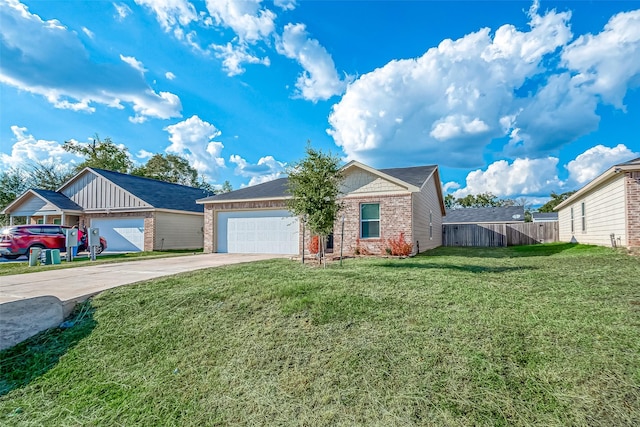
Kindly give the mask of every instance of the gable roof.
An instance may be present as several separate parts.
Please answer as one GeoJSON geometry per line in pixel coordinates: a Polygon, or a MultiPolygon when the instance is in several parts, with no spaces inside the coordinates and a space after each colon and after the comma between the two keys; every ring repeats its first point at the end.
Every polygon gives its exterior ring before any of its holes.
{"type": "Polygon", "coordinates": [[[420,189],[437,168],[437,165],[428,165],[426,166],[422,166],[402,168],[380,169],[379,171],[383,173],[415,186],[420,189]]]}
{"type": "MultiPolygon", "coordinates": [[[[233,202],[259,199],[285,199],[290,197],[288,190],[288,177],[283,177],[275,180],[229,192],[216,195],[198,200],[201,204],[214,202],[235,201],[233,202]]],[[[390,178],[395,182],[402,184],[410,190],[414,187],[415,191],[419,190],[429,178],[437,169],[436,165],[403,168],[383,169],[377,170],[355,161],[354,160],[341,168],[343,171],[354,166],[370,171],[375,174],[385,177],[390,178]]],[[[439,189],[439,183],[437,185],[439,189]]]]}
{"type": "Polygon", "coordinates": [[[50,190],[38,189],[30,189],[42,198],[48,201],[48,202],[62,210],[74,210],[81,211],[84,209],[82,207],[74,202],[65,195],[59,192],[50,190]]]}
{"type": "Polygon", "coordinates": [[[570,204],[592,189],[622,172],[631,171],[640,171],[640,157],[621,163],[612,166],[600,175],[585,185],[553,209],[557,211],[570,204]]]}
{"type": "Polygon", "coordinates": [[[288,178],[280,178],[278,179],[255,185],[243,188],[226,193],[217,194],[197,201],[199,203],[204,203],[212,201],[235,201],[259,199],[282,199],[290,197],[288,191],[288,178]]]}
{"type": "Polygon", "coordinates": [[[204,212],[203,206],[196,203],[197,199],[211,195],[208,191],[201,189],[138,176],[131,175],[97,168],[86,168],[64,184],[59,190],[60,191],[81,175],[89,171],[101,176],[157,209],[163,209],[178,210],[194,212],[204,212]]]}
{"type": "Polygon", "coordinates": [[[524,222],[524,207],[520,206],[507,206],[505,207],[490,207],[472,208],[450,209],[446,211],[446,215],[443,219],[443,224],[479,223],[516,222],[524,222]]]}
{"type": "Polygon", "coordinates": [[[1,212],[5,214],[12,211],[15,206],[19,205],[29,197],[37,197],[63,211],[75,211],[82,212],[83,208],[75,203],[65,195],[59,192],[50,190],[32,188],[27,190],[10,203],[1,212]]]}

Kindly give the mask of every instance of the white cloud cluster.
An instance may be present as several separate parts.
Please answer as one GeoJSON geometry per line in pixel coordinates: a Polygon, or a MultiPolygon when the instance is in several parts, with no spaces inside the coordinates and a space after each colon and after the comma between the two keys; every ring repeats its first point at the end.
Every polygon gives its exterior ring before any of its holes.
{"type": "Polygon", "coordinates": [[[340,79],[337,72],[332,58],[325,48],[316,40],[309,37],[304,24],[287,24],[276,48],[279,53],[291,59],[295,59],[300,64],[304,71],[297,79],[296,86],[302,98],[315,102],[328,99],[343,92],[347,82],[340,79]]]}
{"type": "Polygon", "coordinates": [[[481,163],[482,148],[494,138],[503,135],[516,100],[513,92],[531,78],[542,71],[542,59],[572,37],[568,27],[569,14],[552,12],[540,17],[532,7],[530,31],[523,32],[510,25],[500,26],[492,39],[489,28],[485,28],[457,40],[443,40],[438,47],[429,49],[423,56],[415,59],[393,61],[370,73],[363,75],[350,85],[340,102],[334,106],[329,121],[332,127],[329,131],[338,145],[342,147],[349,158],[362,160],[375,165],[385,158],[405,156],[413,162],[426,161],[435,157],[446,159],[449,165],[467,166],[481,163]]]}
{"type": "Polygon", "coordinates": [[[116,15],[117,19],[121,21],[123,20],[132,13],[132,11],[130,7],[125,3],[113,3],[113,5],[116,10],[116,15]]]}
{"type": "Polygon", "coordinates": [[[71,165],[81,162],[83,158],[74,154],[66,152],[60,143],[56,141],[37,139],[32,135],[27,132],[27,128],[14,125],[10,127],[15,139],[10,154],[0,153],[0,169],[5,170],[14,168],[19,169],[29,165],[31,163],[42,163],[60,165],[71,165]]]}
{"type": "Polygon", "coordinates": [[[196,115],[173,125],[168,126],[164,129],[169,133],[170,146],[166,148],[165,152],[179,155],[187,159],[192,167],[207,178],[216,178],[220,169],[225,167],[225,162],[221,155],[223,144],[213,140],[222,133],[214,125],[202,120],[196,115]]]}
{"type": "Polygon", "coordinates": [[[497,196],[504,197],[545,194],[551,189],[557,188],[562,184],[557,175],[557,166],[559,159],[554,157],[536,159],[519,158],[510,163],[504,160],[497,161],[488,166],[486,170],[478,170],[470,172],[467,176],[465,187],[452,193],[456,197],[463,197],[469,194],[477,194],[489,192],[497,196]]]}
{"type": "Polygon", "coordinates": [[[77,34],[69,30],[56,20],[43,21],[39,16],[30,13],[27,7],[16,0],[6,0],[0,4],[0,21],[2,28],[0,47],[3,56],[0,65],[0,82],[44,97],[57,108],[91,112],[95,111],[95,103],[114,108],[125,108],[123,104],[131,104],[136,114],[132,121],[142,122],[151,117],[164,119],[180,116],[181,102],[176,95],[165,92],[156,93],[147,84],[132,58],[121,57],[127,63],[113,64],[92,62],[88,53],[80,41],[77,34]]]}
{"type": "Polygon", "coordinates": [[[243,64],[262,64],[268,66],[270,65],[270,59],[267,57],[259,58],[251,54],[247,46],[245,45],[234,45],[230,42],[225,45],[212,45],[212,47],[216,52],[215,56],[222,60],[223,68],[230,77],[244,73],[246,70],[243,66],[243,64]]]}
{"type": "Polygon", "coordinates": [[[199,18],[194,6],[186,0],[135,0],[136,4],[146,7],[155,13],[156,18],[164,30],[168,32],[173,31],[177,38],[181,39],[185,36],[181,27],[186,26],[195,21],[199,18]]]}
{"type": "Polygon", "coordinates": [[[469,173],[466,178],[466,184],[463,189],[455,182],[448,182],[443,187],[444,192],[455,190],[451,193],[456,197],[463,197],[469,194],[475,194],[490,192],[500,197],[539,196],[545,196],[553,192],[562,192],[578,189],[614,165],[640,156],[640,152],[635,152],[623,144],[619,144],[614,147],[607,147],[603,145],[598,145],[588,149],[562,167],[569,173],[566,181],[558,178],[559,172],[558,158],[550,157],[534,159],[522,158],[517,158],[510,163],[504,159],[491,164],[484,170],[476,170],[469,173]]]}
{"type": "Polygon", "coordinates": [[[597,145],[585,151],[567,164],[566,168],[569,172],[569,178],[570,184],[574,184],[583,185],[595,178],[611,166],[640,156],[640,152],[635,153],[623,144],[619,144],[612,148],[601,145],[597,145]]]}
{"type": "Polygon", "coordinates": [[[251,178],[248,184],[250,186],[270,181],[281,177],[285,175],[286,163],[277,161],[273,156],[268,156],[260,158],[256,165],[249,164],[245,159],[237,155],[232,155],[229,160],[231,163],[235,163],[236,167],[234,173],[239,176],[251,178]]]}
{"type": "MultiPolygon", "coordinates": [[[[272,47],[272,39],[276,39],[276,51],[287,58],[295,60],[304,70],[296,81],[297,96],[315,102],[343,93],[348,79],[340,79],[331,56],[319,41],[310,37],[303,24],[287,24],[281,35],[277,34],[276,22],[277,14],[263,4],[263,0],[206,0],[205,5],[209,16],[205,16],[205,12],[198,13],[193,5],[186,0],[135,0],[139,4],[145,6],[155,14],[162,27],[168,32],[173,32],[175,36],[199,52],[206,54],[213,52],[214,56],[222,61],[222,67],[229,77],[239,75],[246,71],[245,64],[258,64],[270,66],[271,62],[270,57],[255,53],[257,43],[262,43],[261,47],[272,47]],[[231,29],[233,37],[225,43],[213,43],[204,49],[197,41],[197,33],[189,27],[195,21],[205,27],[214,26],[231,29]]],[[[295,0],[276,0],[273,5],[284,11],[294,10],[296,5],[295,0]]]]}
{"type": "Polygon", "coordinates": [[[350,159],[356,159],[372,165],[389,164],[389,159],[395,159],[396,164],[439,161],[444,166],[471,167],[483,164],[482,155],[486,145],[505,136],[504,154],[513,157],[541,157],[552,154],[560,147],[597,128],[599,121],[596,109],[601,99],[621,108],[625,92],[640,83],[640,10],[613,16],[600,34],[581,36],[571,43],[570,13],[552,10],[540,15],[535,1],[529,12],[529,30],[523,31],[504,24],[493,33],[485,28],[456,40],[445,40],[416,59],[395,60],[360,77],[348,86],[342,98],[333,108],[329,118],[329,133],[350,159]]]}

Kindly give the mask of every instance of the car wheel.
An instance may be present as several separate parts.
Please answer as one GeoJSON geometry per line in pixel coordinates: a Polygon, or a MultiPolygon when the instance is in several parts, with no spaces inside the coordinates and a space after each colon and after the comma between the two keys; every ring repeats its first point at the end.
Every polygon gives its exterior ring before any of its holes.
{"type": "Polygon", "coordinates": [[[12,255],[4,254],[6,255],[1,255],[5,258],[10,260],[14,260],[21,256],[18,254],[10,254],[12,255]]]}
{"type": "Polygon", "coordinates": [[[97,255],[101,254],[104,250],[104,248],[103,244],[101,244],[97,247],[96,248],[96,253],[97,255]]]}

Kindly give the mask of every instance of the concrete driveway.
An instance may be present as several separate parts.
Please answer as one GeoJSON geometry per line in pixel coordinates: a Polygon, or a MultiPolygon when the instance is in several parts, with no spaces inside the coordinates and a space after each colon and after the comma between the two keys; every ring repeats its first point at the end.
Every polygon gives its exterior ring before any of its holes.
{"type": "Polygon", "coordinates": [[[268,255],[223,254],[195,254],[186,256],[142,260],[118,263],[68,268],[9,276],[0,276],[0,350],[8,348],[44,330],[58,326],[71,312],[76,304],[105,290],[138,282],[179,273],[220,266],[276,258],[284,258],[288,256],[268,255]]]}
{"type": "Polygon", "coordinates": [[[184,256],[153,259],[61,269],[16,275],[0,276],[0,304],[23,299],[44,296],[55,296],[64,303],[74,301],[81,301],[102,291],[116,287],[160,277],[189,271],[240,263],[277,258],[287,258],[287,256],[256,254],[196,254],[184,256]]]}

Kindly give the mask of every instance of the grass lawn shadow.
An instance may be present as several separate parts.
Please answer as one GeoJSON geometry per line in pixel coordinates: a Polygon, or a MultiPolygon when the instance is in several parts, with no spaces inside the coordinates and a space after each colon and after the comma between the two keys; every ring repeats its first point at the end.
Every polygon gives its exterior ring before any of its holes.
{"type": "Polygon", "coordinates": [[[65,322],[66,328],[57,327],[46,330],[12,347],[0,352],[0,397],[18,388],[26,386],[32,381],[43,375],[56,365],[61,358],[81,340],[92,332],[96,324],[93,318],[94,309],[89,300],[77,306],[74,311],[65,322]]]}
{"type": "Polygon", "coordinates": [[[596,246],[562,242],[531,245],[502,247],[440,247],[418,254],[417,257],[431,257],[456,256],[483,258],[501,258],[549,256],[567,251],[579,251],[598,250],[603,248],[596,246]]]}
{"type": "Polygon", "coordinates": [[[422,262],[410,262],[394,263],[385,263],[377,264],[378,266],[388,268],[397,268],[402,269],[406,268],[413,269],[447,269],[472,273],[500,273],[513,271],[532,270],[536,267],[500,267],[496,266],[494,267],[474,265],[439,264],[429,264],[422,262]]]}

